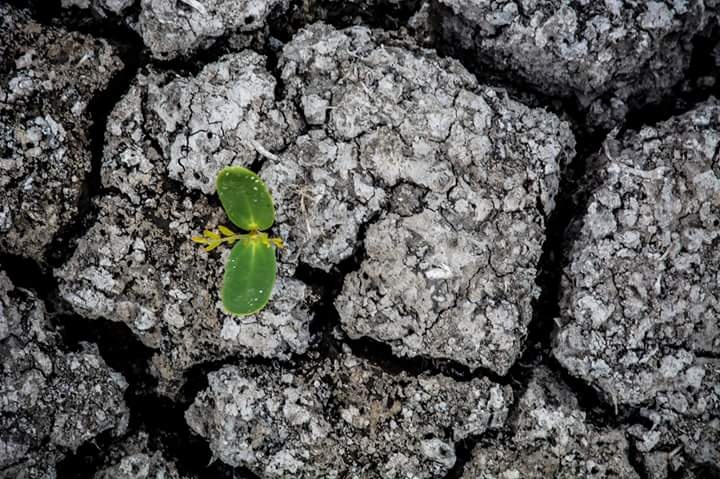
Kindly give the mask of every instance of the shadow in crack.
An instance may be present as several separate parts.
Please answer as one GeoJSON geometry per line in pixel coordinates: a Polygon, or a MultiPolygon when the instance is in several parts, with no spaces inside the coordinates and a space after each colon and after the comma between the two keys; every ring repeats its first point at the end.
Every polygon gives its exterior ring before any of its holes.
{"type": "Polygon", "coordinates": [[[38,297],[43,298],[48,298],[56,290],[56,282],[47,269],[31,259],[15,255],[4,254],[0,254],[0,270],[4,271],[8,276],[13,284],[17,287],[35,291],[38,297]]]}
{"type": "Polygon", "coordinates": [[[693,40],[693,48],[689,70],[684,80],[678,83],[659,103],[651,105],[632,111],[627,115],[623,130],[638,130],[644,126],[651,126],[675,116],[688,112],[712,96],[720,97],[720,24],[708,26],[705,31],[695,36],[693,40]]]}

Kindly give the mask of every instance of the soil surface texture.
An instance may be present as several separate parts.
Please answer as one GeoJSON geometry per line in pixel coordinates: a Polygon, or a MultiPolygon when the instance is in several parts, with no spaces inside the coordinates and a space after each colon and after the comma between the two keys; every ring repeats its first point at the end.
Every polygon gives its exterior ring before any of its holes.
{"type": "Polygon", "coordinates": [[[0,479],[343,479],[720,479],[720,0],[10,0],[0,2],[0,479]],[[189,238],[230,223],[216,194],[216,176],[229,164],[247,167],[266,181],[277,212],[271,233],[286,242],[277,252],[277,279],[268,306],[250,317],[227,314],[220,297],[228,246],[206,252],[189,238]]]}

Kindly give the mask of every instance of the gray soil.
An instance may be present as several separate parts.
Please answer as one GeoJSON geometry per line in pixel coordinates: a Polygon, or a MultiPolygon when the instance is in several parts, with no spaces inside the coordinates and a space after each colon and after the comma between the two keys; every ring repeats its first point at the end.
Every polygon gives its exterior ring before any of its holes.
{"type": "Polygon", "coordinates": [[[278,479],[288,478],[487,479],[720,479],[720,99],[720,3],[715,0],[349,0],[13,0],[0,10],[0,479],[278,479]],[[215,176],[227,165],[243,165],[267,182],[277,209],[273,232],[288,243],[278,254],[278,278],[268,307],[242,319],[225,313],[219,294],[228,247],[205,253],[189,237],[229,223],[215,193],[215,176]]]}

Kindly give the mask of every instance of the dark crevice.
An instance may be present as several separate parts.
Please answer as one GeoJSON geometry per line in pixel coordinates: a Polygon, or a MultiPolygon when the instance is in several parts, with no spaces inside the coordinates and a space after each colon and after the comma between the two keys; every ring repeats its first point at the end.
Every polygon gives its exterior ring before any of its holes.
{"type": "MultiPolygon", "coordinates": [[[[653,452],[660,453],[664,453],[666,462],[664,470],[666,479],[687,479],[691,478],[702,479],[720,479],[720,468],[717,464],[705,463],[696,463],[678,448],[674,449],[668,448],[659,448],[653,452]]],[[[653,479],[658,476],[649,470],[644,460],[643,453],[637,447],[636,443],[632,439],[629,443],[628,455],[629,461],[641,479],[653,479]]]]}
{"type": "Polygon", "coordinates": [[[139,13],[140,2],[137,0],[134,5],[125,10],[122,18],[110,12],[104,15],[100,15],[91,8],[83,9],[76,7],[62,7],[61,0],[4,0],[16,8],[26,9],[31,14],[32,18],[41,24],[104,39],[114,46],[129,47],[127,53],[142,58],[143,44],[137,32],[126,23],[125,18],[136,19],[139,13]]]}
{"type": "Polygon", "coordinates": [[[15,8],[28,10],[36,21],[46,25],[54,25],[61,22],[57,21],[63,14],[63,10],[61,4],[61,0],[4,0],[7,4],[15,8]]]}
{"type": "Polygon", "coordinates": [[[715,360],[720,359],[720,352],[710,351],[695,351],[695,357],[697,358],[706,359],[710,359],[715,360]]]}
{"type": "MultiPolygon", "coordinates": [[[[243,49],[234,48],[230,41],[229,36],[217,38],[210,46],[198,49],[189,54],[171,59],[160,59],[149,56],[149,52],[147,53],[148,57],[146,65],[160,72],[172,72],[178,75],[185,76],[196,76],[208,65],[217,61],[224,55],[238,51],[243,49]]],[[[262,50],[262,45],[259,41],[255,41],[246,47],[259,52],[262,50]]]]}
{"type": "Polygon", "coordinates": [[[535,108],[543,108],[555,114],[560,118],[570,123],[578,145],[578,153],[584,153],[589,149],[584,145],[593,145],[599,143],[607,132],[589,128],[586,124],[586,112],[579,100],[571,96],[564,97],[551,95],[532,84],[523,80],[518,76],[499,69],[494,58],[477,59],[474,51],[462,48],[459,43],[452,43],[442,39],[440,23],[445,16],[455,16],[449,8],[432,1],[429,19],[432,33],[430,42],[426,47],[434,49],[441,57],[457,60],[461,65],[476,77],[480,85],[501,89],[507,92],[510,98],[524,105],[535,108]]]}
{"type": "Polygon", "coordinates": [[[720,46],[720,25],[709,25],[705,31],[698,34],[692,39],[693,47],[690,65],[687,73],[684,78],[667,93],[660,102],[629,111],[622,129],[635,131],[645,126],[652,126],[678,115],[688,112],[712,97],[720,98],[720,59],[714,53],[720,46]]]}
{"type": "Polygon", "coordinates": [[[102,161],[105,131],[108,117],[115,105],[125,93],[144,59],[142,41],[137,33],[113,16],[103,18],[89,11],[76,8],[62,8],[59,0],[45,2],[33,1],[26,2],[18,1],[10,1],[13,6],[29,9],[32,16],[39,23],[106,40],[116,51],[124,66],[115,73],[103,90],[97,92],[89,102],[86,111],[91,121],[88,133],[91,162],[91,169],[82,183],[78,205],[78,210],[73,220],[61,228],[55,235],[52,242],[45,250],[45,259],[50,267],[57,267],[69,258],[74,250],[74,243],[93,223],[97,215],[97,209],[92,201],[101,191],[100,172],[102,161]]]}
{"type": "Polygon", "coordinates": [[[93,223],[97,215],[97,209],[92,201],[101,191],[100,171],[103,153],[105,131],[108,117],[118,100],[125,94],[143,59],[143,44],[136,32],[124,25],[115,17],[100,17],[89,11],[76,8],[62,8],[60,0],[44,1],[31,1],[9,0],[14,7],[27,9],[34,20],[42,24],[75,32],[106,40],[114,48],[116,53],[123,63],[123,67],[111,78],[105,88],[94,95],[89,101],[86,112],[91,121],[88,133],[91,167],[81,186],[76,215],[56,233],[51,243],[45,249],[44,258],[47,263],[43,268],[59,266],[69,258],[74,250],[74,243],[93,223]]]}
{"type": "MultiPolygon", "coordinates": [[[[207,373],[228,362],[219,361],[196,366],[187,373],[185,382],[175,402],[156,393],[157,380],[150,372],[149,363],[154,351],[143,344],[125,324],[104,319],[87,319],[74,314],[71,307],[59,295],[57,280],[45,267],[30,259],[7,255],[0,255],[0,270],[5,271],[15,287],[33,290],[43,300],[51,322],[60,334],[64,351],[80,351],[84,342],[96,345],[100,355],[110,368],[122,374],[129,384],[124,397],[131,414],[127,433],[121,437],[115,437],[112,431],[106,431],[87,441],[75,451],[69,453],[57,464],[57,479],[92,477],[100,468],[108,466],[109,454],[113,446],[121,447],[125,440],[140,432],[145,432],[149,435],[148,450],[157,450],[176,464],[180,472],[188,477],[203,479],[258,479],[246,468],[233,468],[214,459],[207,442],[190,431],[183,414],[198,392],[207,387],[207,373]]],[[[248,359],[250,364],[271,362],[263,359],[248,359]]]]}
{"type": "MultiPolygon", "coordinates": [[[[404,373],[411,376],[443,374],[458,381],[469,381],[478,377],[485,377],[492,381],[504,385],[513,384],[517,381],[511,374],[501,376],[488,369],[482,368],[472,369],[456,361],[426,357],[405,358],[396,356],[389,345],[367,337],[352,339],[342,330],[339,314],[334,305],[335,300],[341,292],[346,276],[359,270],[361,264],[366,257],[365,240],[367,229],[381,217],[379,213],[361,225],[357,242],[358,246],[353,254],[327,272],[303,263],[298,266],[295,277],[312,287],[322,291],[322,295],[314,310],[314,318],[310,327],[311,334],[320,338],[316,348],[318,353],[324,357],[333,357],[344,352],[344,348],[349,348],[353,355],[362,358],[379,367],[385,372],[392,375],[404,373]]],[[[465,465],[471,458],[474,447],[483,440],[489,441],[500,436],[506,431],[490,430],[481,435],[468,437],[455,443],[456,462],[445,477],[449,479],[461,477],[465,465]]]]}
{"type": "MultiPolygon", "coordinates": [[[[570,121],[578,142],[577,155],[562,176],[555,209],[547,220],[546,238],[536,280],[542,292],[534,307],[534,315],[529,327],[526,343],[526,349],[509,373],[515,394],[512,414],[516,414],[518,400],[526,390],[534,369],[541,366],[548,367],[557,379],[567,385],[577,398],[580,409],[586,413],[587,421],[600,429],[621,428],[634,424],[641,424],[649,428],[653,427],[650,421],[640,414],[639,407],[626,407],[615,405],[600,391],[581,379],[571,375],[552,355],[553,338],[557,328],[554,320],[560,317],[560,296],[563,271],[568,264],[568,256],[574,239],[580,230],[596,178],[593,171],[598,165],[591,165],[590,161],[602,160],[602,154],[593,159],[594,153],[601,152],[605,133],[590,130],[583,123],[579,105],[567,100],[536,96],[539,106],[543,106],[570,121]]],[[[645,125],[652,125],[688,111],[714,95],[720,95],[720,79],[717,62],[712,61],[711,53],[720,35],[717,25],[711,34],[695,36],[689,81],[679,85],[658,104],[650,105],[630,112],[620,134],[628,130],[637,130],[645,125]],[[707,81],[712,87],[688,88],[689,84],[703,84],[701,78],[712,77],[717,82],[707,81]]],[[[470,458],[468,448],[477,445],[472,440],[456,445],[458,461],[448,477],[460,477],[465,464],[470,458]]],[[[630,461],[642,479],[648,477],[634,444],[629,452],[630,461]]],[[[694,470],[701,471],[698,477],[712,477],[713,472],[696,466],[694,470]]],[[[466,66],[475,64],[475,60],[464,57],[460,61],[466,66]]],[[[519,88],[524,93],[533,90],[524,85],[519,88]]],[[[477,67],[470,66],[471,71],[478,72],[477,67]]]]}
{"type": "MultiPolygon", "coordinates": [[[[129,387],[125,395],[125,399],[131,411],[131,422],[137,423],[138,417],[135,398],[143,396],[141,392],[148,388],[150,380],[147,376],[147,361],[151,355],[150,351],[139,342],[126,325],[105,320],[88,320],[75,316],[59,315],[54,318],[54,322],[59,329],[65,345],[69,348],[79,350],[83,341],[97,345],[101,356],[109,367],[121,373],[129,383],[129,387]]],[[[57,466],[57,478],[90,477],[104,464],[106,452],[114,439],[106,434],[101,441],[92,439],[78,449],[75,453],[67,455],[57,466]]],[[[130,431],[134,428],[136,424],[131,424],[130,431]]]]}
{"type": "MultiPolygon", "coordinates": [[[[601,152],[604,134],[588,130],[582,122],[578,108],[562,100],[564,116],[571,121],[578,142],[577,155],[562,177],[555,208],[547,221],[546,238],[536,280],[541,289],[541,294],[534,307],[534,316],[530,324],[524,353],[509,372],[516,395],[515,402],[524,392],[535,368],[545,366],[574,392],[580,407],[586,414],[588,422],[599,428],[620,428],[632,424],[642,424],[649,428],[653,425],[639,413],[639,407],[628,407],[614,404],[600,391],[582,379],[573,376],[552,356],[552,343],[557,327],[554,320],[560,317],[560,299],[563,270],[567,266],[572,245],[580,230],[596,178],[595,170],[604,159],[601,152]]],[[[696,36],[688,81],[666,96],[663,102],[630,112],[622,131],[638,129],[644,125],[652,125],[693,108],[713,95],[720,95],[720,81],[710,88],[691,88],[689,84],[714,84],[709,81],[702,83],[701,78],[712,77],[718,80],[718,64],[712,60],[712,51],[720,37],[720,30],[716,25],[711,32],[696,36]]],[[[540,102],[550,109],[559,104],[557,99],[546,98],[540,102]]]]}
{"type": "MultiPolygon", "coordinates": [[[[533,316],[528,327],[524,351],[520,358],[510,370],[509,375],[514,380],[516,400],[524,393],[532,377],[534,369],[543,365],[549,367],[555,375],[567,382],[573,380],[567,373],[552,357],[552,344],[557,325],[555,320],[560,317],[560,297],[563,272],[568,263],[568,257],[573,239],[581,226],[580,219],[586,211],[591,191],[583,186],[592,174],[588,169],[588,163],[594,151],[600,150],[601,140],[597,138],[578,147],[578,153],[562,174],[558,193],[555,200],[555,207],[546,220],[546,234],[535,282],[540,288],[540,295],[533,305],[533,316]]],[[[588,389],[572,389],[580,394],[579,401],[590,406],[599,402],[594,390],[588,389]]],[[[578,386],[581,382],[572,384],[578,386]]]]}
{"type": "Polygon", "coordinates": [[[35,291],[40,298],[45,298],[49,297],[56,287],[56,282],[46,267],[32,259],[15,255],[4,254],[0,254],[0,270],[5,272],[15,287],[22,288],[35,291]]]}
{"type": "Polygon", "coordinates": [[[241,364],[249,367],[256,366],[271,369],[295,370],[299,368],[306,362],[314,361],[314,354],[310,353],[298,355],[296,354],[286,359],[279,359],[256,356],[250,357],[244,357],[236,355],[232,355],[222,359],[201,362],[190,367],[183,375],[183,384],[178,393],[176,401],[189,407],[198,394],[208,388],[208,375],[221,369],[227,366],[233,366],[241,364]]]}
{"type": "Polygon", "coordinates": [[[247,166],[247,169],[257,174],[259,174],[260,171],[266,160],[262,155],[258,154],[255,160],[247,166]]]}
{"type": "MultiPolygon", "coordinates": [[[[441,56],[455,59],[476,76],[480,84],[503,89],[516,101],[532,107],[542,107],[571,123],[581,152],[585,150],[584,143],[595,144],[602,140],[610,130],[606,127],[592,125],[587,121],[588,109],[575,95],[569,94],[565,96],[549,95],[534,85],[509,72],[498,68],[495,57],[477,58],[474,51],[461,47],[459,42],[449,42],[442,38],[440,21],[447,16],[455,16],[449,8],[433,0],[430,18],[432,38],[427,47],[435,49],[441,56]]],[[[620,126],[624,130],[636,130],[645,125],[653,125],[690,110],[713,96],[720,97],[720,67],[718,53],[720,46],[720,25],[710,22],[706,29],[694,35],[692,42],[691,62],[682,79],[667,91],[663,91],[659,100],[643,104],[637,96],[627,99],[628,112],[620,126]]],[[[597,99],[608,103],[613,96],[610,91],[597,99]]]]}
{"type": "Polygon", "coordinates": [[[339,29],[361,24],[365,26],[387,30],[397,30],[407,25],[410,18],[418,11],[421,1],[413,0],[394,2],[383,2],[381,7],[371,2],[363,3],[356,3],[351,1],[335,0],[326,0],[318,1],[306,0],[304,23],[308,24],[317,21],[321,21],[330,24],[339,29]],[[376,9],[381,10],[381,15],[376,9]]]}
{"type": "Polygon", "coordinates": [[[352,255],[335,265],[327,272],[301,262],[296,269],[295,278],[316,289],[321,291],[321,297],[314,307],[314,316],[310,326],[311,335],[321,337],[318,348],[320,352],[338,351],[342,349],[333,331],[339,326],[339,316],[333,302],[341,292],[345,278],[349,274],[360,269],[361,262],[366,258],[365,239],[368,227],[379,219],[380,215],[378,212],[362,224],[359,229],[356,242],[357,246],[352,255]]]}
{"type": "Polygon", "coordinates": [[[720,465],[707,463],[708,464],[700,464],[693,467],[692,469],[695,473],[697,478],[702,479],[720,479],[720,465]]]}
{"type": "Polygon", "coordinates": [[[117,439],[113,435],[113,430],[108,430],[99,434],[82,444],[76,451],[68,453],[63,459],[56,464],[56,478],[60,479],[63,478],[71,479],[82,478],[92,478],[102,464],[102,459],[107,451],[117,439]]]}
{"type": "Polygon", "coordinates": [[[407,26],[411,17],[420,9],[421,0],[415,0],[392,2],[384,2],[381,6],[368,3],[357,3],[352,1],[330,0],[291,0],[287,11],[279,10],[270,15],[268,22],[272,36],[284,43],[288,42],[299,30],[313,23],[321,21],[339,29],[359,25],[391,31],[400,29],[407,26]],[[378,15],[378,9],[383,13],[378,15]]]}
{"type": "MultiPolygon", "coordinates": [[[[385,371],[391,374],[397,374],[403,372],[411,376],[428,375],[444,375],[461,382],[483,377],[502,385],[509,385],[513,379],[508,375],[502,376],[489,369],[480,367],[476,368],[471,368],[453,360],[436,358],[425,356],[416,356],[409,358],[396,356],[389,345],[374,339],[366,337],[352,339],[344,335],[341,342],[349,347],[354,355],[363,358],[380,366],[385,371]]],[[[339,325],[339,315],[337,319],[339,325]]]]}
{"type": "Polygon", "coordinates": [[[444,479],[458,479],[462,477],[466,465],[472,460],[473,452],[479,440],[474,437],[470,437],[457,442],[454,445],[455,450],[456,462],[444,477],[444,479]]]}

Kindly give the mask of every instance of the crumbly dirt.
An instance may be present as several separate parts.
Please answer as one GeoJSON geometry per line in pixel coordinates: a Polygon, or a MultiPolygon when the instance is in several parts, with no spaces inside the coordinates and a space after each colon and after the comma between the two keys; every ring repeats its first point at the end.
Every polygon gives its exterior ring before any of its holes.
{"type": "Polygon", "coordinates": [[[537,479],[545,478],[711,479],[720,477],[720,104],[720,4],[715,0],[591,1],[581,0],[70,0],[12,2],[0,6],[0,391],[0,479],[394,478],[537,479]],[[278,254],[278,278],[268,307],[242,319],[225,313],[219,294],[228,247],[205,252],[189,238],[228,222],[215,192],[215,177],[227,165],[243,165],[266,181],[277,209],[272,233],[288,243],[278,254]]]}

